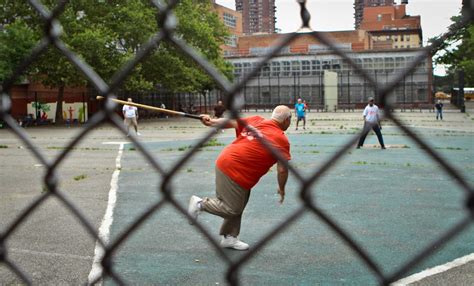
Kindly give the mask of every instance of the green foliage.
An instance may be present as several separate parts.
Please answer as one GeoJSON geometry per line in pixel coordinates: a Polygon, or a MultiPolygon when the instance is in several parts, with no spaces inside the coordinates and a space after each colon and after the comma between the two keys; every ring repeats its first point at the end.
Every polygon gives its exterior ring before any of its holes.
{"type": "Polygon", "coordinates": [[[37,41],[33,30],[27,26],[25,22],[21,20],[16,21],[5,25],[3,31],[0,28],[0,82],[2,82],[13,73],[15,67],[19,65],[32,49],[37,41]]]}
{"type": "MultiPolygon", "coordinates": [[[[160,31],[163,20],[158,9],[147,0],[116,1],[78,0],[68,2],[58,18],[62,31],[60,38],[68,48],[93,68],[96,73],[106,81],[110,81],[120,68],[137,54],[145,43],[160,31]]],[[[128,76],[121,88],[132,91],[151,90],[158,84],[172,92],[202,92],[212,89],[215,85],[212,79],[197,66],[194,62],[181,52],[171,43],[162,40],[155,48],[128,76]]],[[[174,13],[179,20],[175,36],[185,41],[230,79],[232,75],[232,66],[223,59],[220,48],[228,34],[227,30],[213,10],[211,1],[203,0],[182,0],[175,6],[174,13]]],[[[5,26],[0,32],[0,81],[13,72],[12,71],[44,34],[44,23],[37,12],[25,1],[0,0],[0,23],[5,26]]],[[[29,69],[27,75],[47,86],[59,87],[58,102],[62,101],[61,95],[63,86],[87,85],[87,80],[67,58],[55,47],[51,45],[34,63],[29,69]]],[[[57,1],[46,0],[41,1],[51,12],[56,7],[57,1]]],[[[61,110],[57,108],[57,120],[62,118],[61,110]]]]}
{"type": "MultiPolygon", "coordinates": [[[[469,25],[461,25],[463,17],[459,15],[451,18],[453,24],[449,27],[449,31],[453,34],[441,44],[438,54],[435,58],[435,63],[449,66],[448,67],[448,71],[451,75],[455,73],[459,70],[464,70],[465,74],[465,86],[474,86],[474,24],[470,23],[469,25]],[[454,45],[458,45],[457,46],[453,48],[454,45]]],[[[438,37],[429,40],[432,42],[439,39],[438,37]]]]}

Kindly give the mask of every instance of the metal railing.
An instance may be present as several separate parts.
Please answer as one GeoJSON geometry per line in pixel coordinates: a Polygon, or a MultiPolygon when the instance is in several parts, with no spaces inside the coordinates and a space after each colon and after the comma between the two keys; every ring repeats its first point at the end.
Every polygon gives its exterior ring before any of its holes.
{"type": "MultiPolygon", "coordinates": [[[[6,242],[20,225],[30,218],[33,211],[38,208],[50,197],[54,197],[73,213],[79,222],[104,250],[104,254],[101,263],[104,272],[91,283],[97,282],[106,277],[119,284],[127,284],[114,269],[112,258],[119,247],[152,215],[166,204],[170,204],[182,214],[188,216],[186,211],[173,196],[173,189],[170,184],[171,179],[196,152],[199,147],[216,134],[211,130],[192,148],[169,171],[165,171],[153,156],[144,147],[143,143],[135,137],[130,138],[138,150],[163,178],[160,189],[164,197],[148,209],[115,240],[107,243],[102,240],[92,223],[87,220],[79,208],[58,191],[58,183],[57,171],[58,165],[68,157],[78,143],[97,126],[106,121],[110,121],[115,128],[126,134],[121,118],[115,113],[116,106],[110,99],[127,76],[142,59],[153,51],[160,42],[167,41],[189,57],[211,76],[224,94],[232,118],[239,120],[241,117],[238,97],[247,82],[257,75],[259,69],[297,36],[296,32],[288,34],[272,47],[272,51],[259,61],[250,74],[246,74],[242,80],[233,85],[212,65],[181,38],[174,34],[176,22],[172,11],[179,1],[171,0],[166,6],[157,1],[152,1],[158,12],[165,20],[164,28],[156,33],[116,75],[108,84],[85,62],[80,59],[78,55],[71,51],[60,38],[58,17],[69,2],[65,0],[61,1],[54,10],[48,11],[39,1],[29,0],[30,5],[39,13],[47,28],[43,38],[31,53],[2,85],[1,95],[0,118],[10,127],[12,132],[31,150],[32,154],[46,169],[43,182],[49,191],[40,195],[0,232],[0,262],[13,272],[26,283],[31,283],[28,273],[23,272],[9,257],[6,242]],[[54,160],[49,161],[23,130],[9,114],[11,103],[8,93],[13,83],[43,51],[52,45],[63,54],[89,81],[98,93],[108,98],[104,109],[93,115],[88,123],[54,160]]],[[[282,159],[281,155],[263,139],[259,139],[279,161],[285,163],[300,185],[299,193],[302,203],[286,220],[275,227],[249,251],[237,260],[232,260],[217,244],[203,226],[197,223],[195,228],[207,239],[214,250],[228,264],[226,276],[227,282],[233,285],[239,285],[239,271],[270,241],[304,214],[308,212],[313,213],[340,237],[356,254],[382,285],[386,285],[404,276],[409,270],[418,265],[438,247],[446,244],[472,224],[474,216],[474,190],[460,173],[455,170],[450,162],[444,159],[419,136],[408,127],[393,113],[391,108],[386,108],[385,117],[392,122],[405,133],[455,181],[466,193],[465,207],[469,211],[467,215],[429,245],[409,259],[407,263],[392,273],[386,274],[372,257],[354,240],[352,235],[344,229],[318,206],[313,203],[311,187],[323,178],[353,146],[359,136],[355,135],[310,176],[306,178],[293,166],[282,159]]],[[[415,70],[419,63],[431,55],[449,34],[444,36],[430,46],[406,68],[405,72],[381,87],[370,73],[360,67],[323,33],[312,31],[307,34],[315,38],[352,66],[377,93],[377,96],[383,105],[390,107],[390,94],[404,78],[415,70]]],[[[306,8],[306,1],[299,0],[303,25],[302,28],[309,28],[310,15],[306,8]]]]}

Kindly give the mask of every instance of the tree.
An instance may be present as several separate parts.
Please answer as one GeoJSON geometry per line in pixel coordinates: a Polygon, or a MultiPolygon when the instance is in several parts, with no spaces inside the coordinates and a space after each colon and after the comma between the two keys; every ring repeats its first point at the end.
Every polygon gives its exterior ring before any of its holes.
{"type": "Polygon", "coordinates": [[[0,30],[0,82],[3,82],[7,77],[13,73],[13,69],[21,63],[26,54],[28,54],[34,46],[36,42],[34,31],[27,26],[25,22],[20,20],[13,23],[5,25],[3,30],[0,30]]]}
{"type": "MultiPolygon", "coordinates": [[[[435,59],[436,64],[448,65],[448,73],[452,75],[460,70],[464,70],[465,74],[465,82],[467,86],[474,86],[474,25],[466,19],[473,16],[464,14],[452,17],[453,24],[449,28],[449,32],[451,32],[451,36],[446,39],[440,46],[438,53],[439,54],[435,59]]],[[[429,40],[432,42],[441,38],[439,37],[429,40]]],[[[466,4],[464,4],[463,11],[466,11],[466,4]]],[[[465,1],[464,3],[468,3],[470,1],[465,1]]]]}
{"type": "MultiPolygon", "coordinates": [[[[116,0],[101,1],[91,0],[75,0],[68,3],[58,18],[63,31],[60,38],[68,48],[78,55],[94,69],[104,80],[109,81],[122,65],[135,56],[145,42],[161,29],[157,9],[149,1],[141,0],[120,1],[116,0]]],[[[138,64],[122,85],[123,89],[132,91],[151,90],[158,84],[172,92],[202,92],[214,87],[213,80],[191,60],[169,43],[162,41],[145,60],[138,64]]],[[[179,22],[175,35],[186,41],[230,78],[232,74],[231,65],[225,62],[220,52],[220,46],[228,34],[226,29],[213,11],[210,0],[181,0],[174,10],[179,22]]],[[[87,83],[86,79],[55,47],[51,47],[37,59],[28,71],[28,75],[46,85],[58,88],[58,105],[56,116],[58,122],[62,121],[62,106],[64,87],[83,85],[87,83]]],[[[0,17],[5,25],[14,25],[21,20],[31,32],[23,42],[36,42],[43,36],[44,24],[36,13],[25,1],[16,1],[0,0],[0,17]]],[[[50,9],[54,9],[57,1],[45,0],[41,2],[50,9]]],[[[11,41],[4,44],[7,49],[14,50],[14,45],[11,41]]],[[[17,63],[5,63],[5,66],[14,67],[17,63]]],[[[5,74],[11,72],[5,68],[5,74]]]]}

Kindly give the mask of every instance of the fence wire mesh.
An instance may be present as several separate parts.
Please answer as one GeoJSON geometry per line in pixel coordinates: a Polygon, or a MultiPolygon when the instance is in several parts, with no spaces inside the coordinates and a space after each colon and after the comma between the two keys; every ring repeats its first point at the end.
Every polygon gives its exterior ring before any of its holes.
{"type": "MultiPolygon", "coordinates": [[[[30,277],[8,256],[9,250],[6,246],[6,242],[19,227],[28,220],[33,212],[52,197],[58,199],[78,220],[87,231],[97,242],[103,252],[98,262],[102,267],[102,271],[90,283],[94,284],[107,277],[119,284],[128,284],[114,269],[113,258],[117,250],[135,232],[140,228],[147,219],[165,205],[170,204],[182,214],[189,217],[185,209],[181,206],[173,195],[173,189],[170,184],[171,179],[195,154],[198,149],[215,135],[214,131],[209,132],[168,171],[146,150],[142,142],[134,137],[129,138],[157,173],[164,178],[160,187],[163,198],[152,205],[137,219],[114,241],[106,241],[86,218],[80,208],[66,198],[59,190],[57,172],[58,165],[65,160],[86,135],[105,122],[111,122],[114,127],[125,135],[126,131],[119,116],[115,112],[116,104],[111,100],[126,78],[140,62],[156,48],[160,42],[167,41],[190,58],[211,76],[225,96],[225,100],[232,119],[241,120],[239,93],[267,62],[273,58],[299,34],[289,33],[275,44],[270,52],[261,58],[253,70],[237,83],[232,84],[209,62],[179,36],[175,34],[177,22],[173,10],[180,1],[176,0],[165,4],[160,1],[150,1],[163,21],[163,28],[144,44],[135,57],[119,70],[108,84],[96,72],[61,40],[61,23],[57,20],[70,1],[64,0],[59,2],[55,9],[49,11],[40,1],[29,0],[29,4],[40,16],[45,25],[44,35],[42,39],[8,79],[3,82],[1,89],[0,117],[17,137],[28,147],[32,154],[47,170],[43,180],[48,190],[40,195],[0,232],[0,262],[17,275],[24,283],[31,284],[30,277]],[[9,113],[11,106],[9,91],[16,79],[20,77],[33,62],[51,46],[59,51],[84,75],[99,94],[107,98],[105,107],[91,117],[86,125],[54,160],[50,160],[37,148],[32,140],[18,125],[9,113]]],[[[403,131],[451,177],[465,192],[465,205],[468,215],[411,258],[407,263],[392,273],[384,273],[373,257],[358,244],[349,231],[343,228],[320,207],[314,204],[311,187],[327,174],[358,140],[360,134],[355,135],[310,176],[306,179],[291,163],[287,163],[279,153],[263,138],[258,138],[279,161],[285,164],[301,186],[298,191],[301,199],[301,206],[285,221],[275,227],[248,252],[236,261],[232,261],[213,239],[211,234],[199,223],[195,224],[197,230],[202,234],[227,265],[226,279],[229,284],[238,286],[240,279],[239,274],[256,253],[292,224],[305,213],[312,213],[337,234],[356,254],[372,272],[381,285],[387,285],[399,279],[432,254],[434,249],[448,243],[462,232],[474,221],[474,191],[466,179],[453,167],[451,163],[443,158],[410,128],[405,126],[392,110],[391,105],[390,94],[404,78],[415,70],[418,64],[431,56],[452,32],[447,33],[429,46],[400,74],[387,84],[381,85],[365,70],[360,66],[323,33],[311,30],[309,23],[311,15],[306,8],[306,1],[299,0],[302,29],[307,34],[325,45],[337,55],[348,62],[357,73],[377,91],[378,98],[385,107],[385,117],[403,131]]],[[[461,27],[469,23],[472,15],[468,15],[460,25],[461,27]]]]}

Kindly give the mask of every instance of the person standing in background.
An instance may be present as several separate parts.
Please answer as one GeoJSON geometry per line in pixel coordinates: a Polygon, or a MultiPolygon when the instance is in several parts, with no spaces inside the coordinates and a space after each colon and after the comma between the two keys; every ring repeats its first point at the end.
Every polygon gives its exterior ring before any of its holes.
{"type": "MultiPolygon", "coordinates": [[[[124,105],[122,110],[123,112],[124,120],[124,124],[127,130],[127,137],[130,136],[130,126],[133,125],[136,135],[138,136],[142,135],[138,132],[138,124],[137,122],[138,118],[138,114],[137,107],[129,105],[124,105]]],[[[128,98],[127,100],[128,102],[132,102],[132,98],[128,98]]]]}
{"type": "Polygon", "coordinates": [[[295,113],[297,118],[296,121],[296,130],[298,130],[298,124],[300,120],[303,120],[303,129],[305,129],[306,122],[305,113],[306,113],[305,104],[303,103],[301,98],[300,97],[295,105],[295,113]]]}
{"type": "Polygon", "coordinates": [[[217,104],[214,108],[214,117],[217,118],[221,118],[226,110],[225,106],[224,106],[222,101],[220,99],[217,104]]]}
{"type": "Polygon", "coordinates": [[[443,102],[442,104],[441,100],[438,100],[436,104],[435,103],[436,115],[436,119],[437,121],[439,116],[442,121],[443,119],[443,115],[442,111],[443,107],[443,102]]]}
{"type": "Polygon", "coordinates": [[[374,104],[374,98],[369,96],[369,104],[365,108],[363,112],[363,116],[364,124],[363,131],[358,143],[357,148],[358,149],[363,146],[366,137],[371,128],[376,133],[377,137],[382,149],[386,149],[384,143],[383,138],[381,132],[382,126],[381,128],[380,121],[379,110],[378,106],[374,104]]]}

